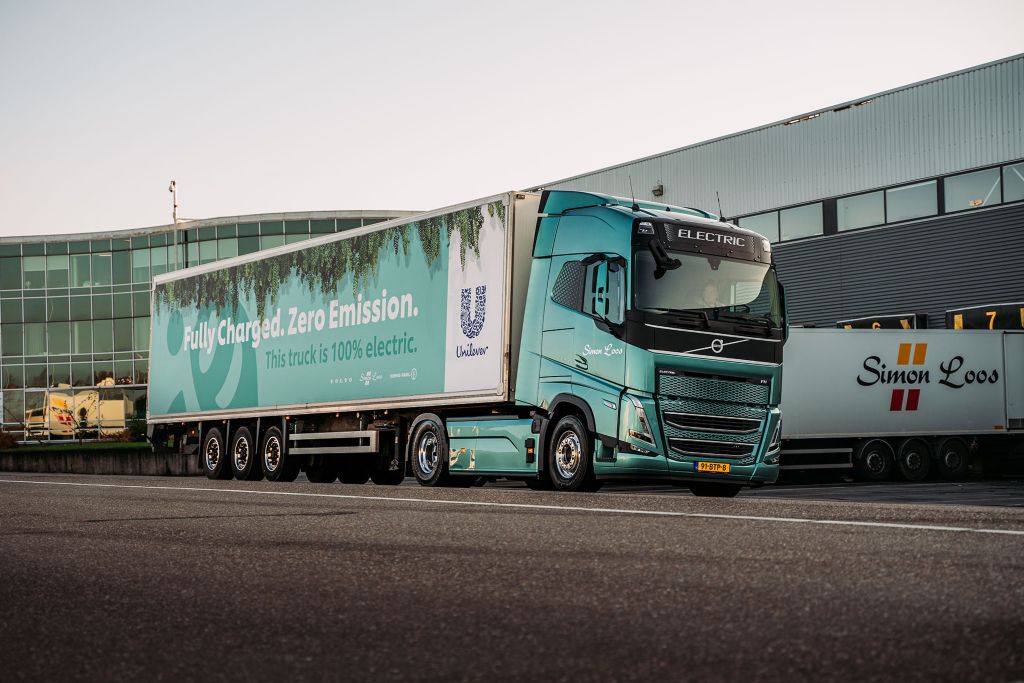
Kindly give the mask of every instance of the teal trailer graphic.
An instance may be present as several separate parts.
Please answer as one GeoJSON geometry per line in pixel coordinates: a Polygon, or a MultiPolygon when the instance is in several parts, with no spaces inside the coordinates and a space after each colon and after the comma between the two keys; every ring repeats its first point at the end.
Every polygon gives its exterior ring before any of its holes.
{"type": "Polygon", "coordinates": [[[198,412],[256,412],[287,407],[371,403],[379,399],[480,395],[492,398],[504,391],[502,369],[507,320],[504,272],[508,248],[505,203],[492,201],[411,222],[363,230],[308,246],[280,250],[158,278],[154,286],[151,345],[150,419],[169,419],[198,412]]]}

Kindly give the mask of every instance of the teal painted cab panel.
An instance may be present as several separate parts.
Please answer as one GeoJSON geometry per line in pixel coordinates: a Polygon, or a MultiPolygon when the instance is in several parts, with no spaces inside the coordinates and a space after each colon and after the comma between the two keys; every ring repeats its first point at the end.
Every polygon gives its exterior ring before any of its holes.
{"type": "Polygon", "coordinates": [[[532,419],[483,419],[476,420],[461,420],[448,422],[449,446],[449,471],[453,473],[506,474],[536,474],[538,466],[534,455],[534,462],[528,462],[526,443],[528,439],[537,439],[531,430],[532,419]]]}

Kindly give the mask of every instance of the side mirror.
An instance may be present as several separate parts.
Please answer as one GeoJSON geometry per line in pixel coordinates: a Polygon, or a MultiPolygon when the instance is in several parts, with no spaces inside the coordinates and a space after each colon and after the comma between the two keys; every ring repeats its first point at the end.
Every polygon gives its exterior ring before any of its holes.
{"type": "Polygon", "coordinates": [[[789,336],[788,315],[788,309],[786,296],[784,287],[781,282],[777,284],[780,307],[782,314],[781,326],[782,328],[782,338],[784,344],[787,341],[789,336]]]}

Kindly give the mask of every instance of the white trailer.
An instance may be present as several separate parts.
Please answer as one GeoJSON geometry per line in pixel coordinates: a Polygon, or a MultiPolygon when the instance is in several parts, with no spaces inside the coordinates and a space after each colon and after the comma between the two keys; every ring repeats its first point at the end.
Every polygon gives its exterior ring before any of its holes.
{"type": "Polygon", "coordinates": [[[926,478],[933,469],[942,477],[954,479],[965,476],[972,454],[983,452],[999,458],[1024,449],[1024,332],[944,330],[864,330],[792,328],[786,347],[786,368],[782,391],[783,421],[782,470],[850,468],[858,478],[879,481],[897,473],[911,482],[926,478]]]}

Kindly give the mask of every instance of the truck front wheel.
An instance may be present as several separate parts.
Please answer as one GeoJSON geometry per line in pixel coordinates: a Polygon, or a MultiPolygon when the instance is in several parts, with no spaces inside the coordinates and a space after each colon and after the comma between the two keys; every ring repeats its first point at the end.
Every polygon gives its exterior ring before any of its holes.
{"type": "Polygon", "coordinates": [[[260,451],[261,457],[261,464],[265,478],[269,481],[282,482],[293,482],[297,477],[300,470],[300,464],[297,458],[286,453],[284,439],[281,430],[276,427],[270,427],[264,434],[260,451]]]}
{"type": "Polygon", "coordinates": [[[448,444],[444,427],[432,417],[424,419],[417,424],[410,439],[411,449],[410,455],[413,473],[418,482],[424,486],[442,486],[448,483],[448,444]]]}
{"type": "Polygon", "coordinates": [[[218,480],[230,479],[232,475],[232,469],[221,432],[218,428],[209,428],[205,433],[201,452],[202,462],[207,479],[218,480]]]}
{"type": "Polygon", "coordinates": [[[599,486],[594,477],[592,466],[593,441],[581,419],[574,415],[568,415],[561,418],[555,426],[551,439],[551,446],[548,450],[548,472],[551,483],[556,490],[567,491],[595,491],[599,486]]]}

